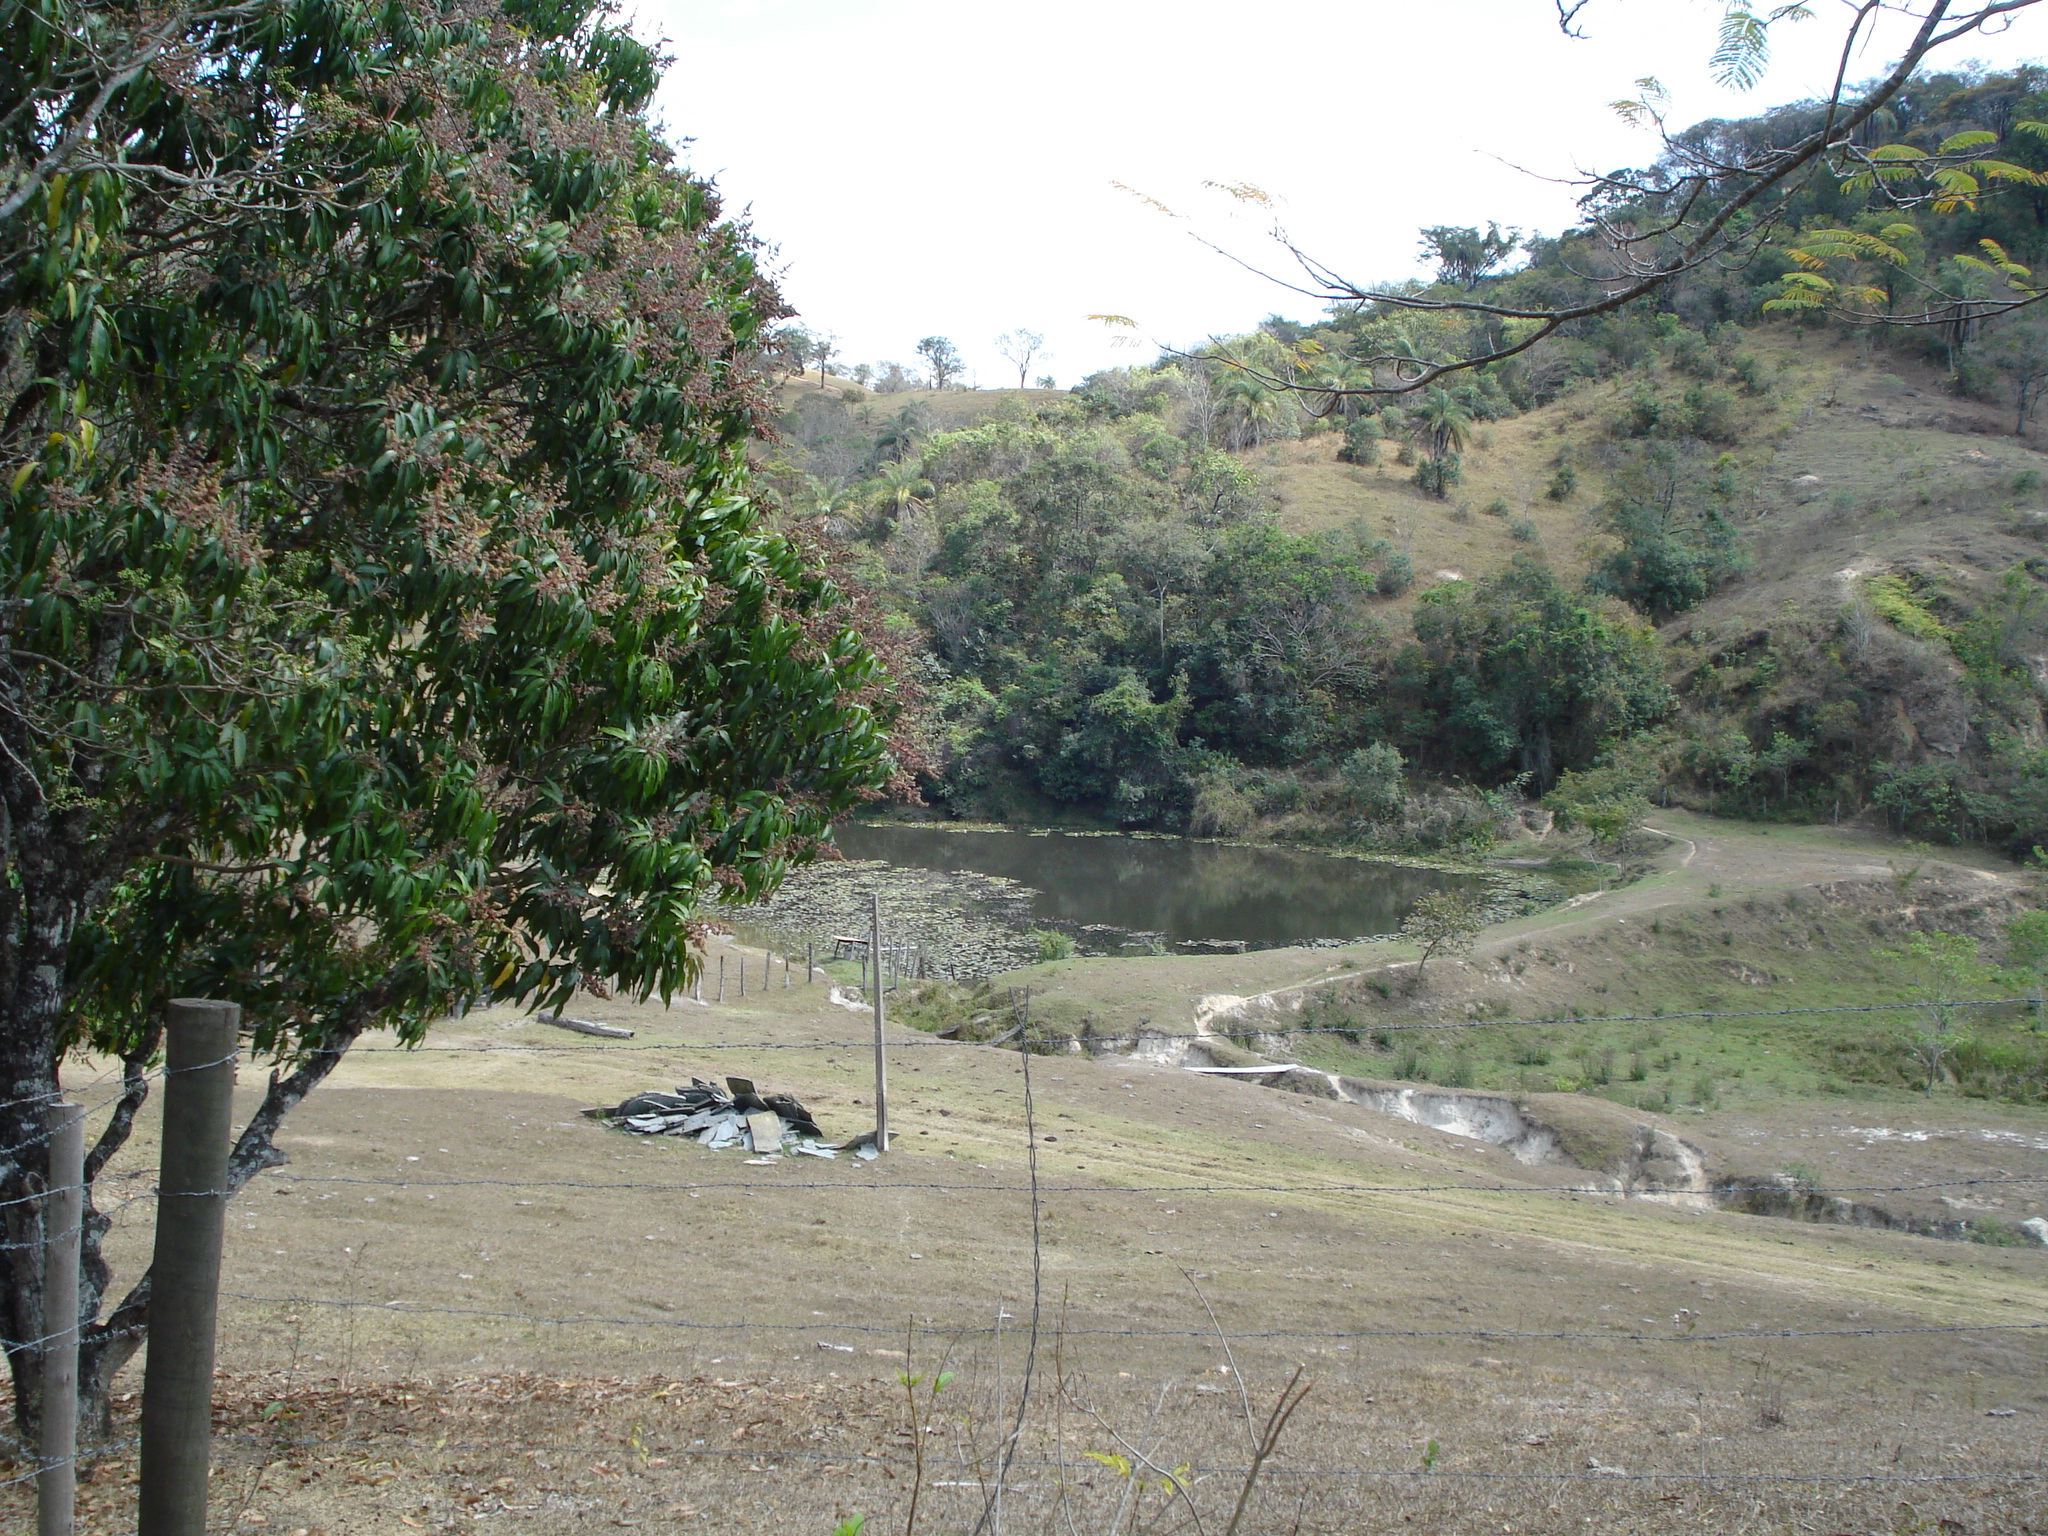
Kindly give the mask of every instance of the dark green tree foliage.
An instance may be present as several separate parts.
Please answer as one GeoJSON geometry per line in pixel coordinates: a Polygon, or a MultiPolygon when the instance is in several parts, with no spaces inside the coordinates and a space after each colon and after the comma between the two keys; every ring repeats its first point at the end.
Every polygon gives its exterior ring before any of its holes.
{"type": "Polygon", "coordinates": [[[1361,732],[1386,662],[1384,628],[1370,610],[1381,577],[1367,563],[1367,555],[1389,556],[1378,547],[1290,536],[1270,526],[1254,525],[1237,530],[1218,547],[1197,600],[1202,621],[1189,645],[1189,665],[1200,686],[1192,721],[1202,739],[1248,762],[1278,765],[1318,758],[1361,732]]]}
{"type": "Polygon", "coordinates": [[[921,531],[929,556],[908,551],[911,535],[881,539],[877,557],[895,597],[920,616],[945,666],[972,678],[991,701],[977,728],[947,733],[955,760],[942,788],[961,805],[1003,780],[1137,824],[1178,824],[1207,762],[1217,752],[1265,764],[1356,742],[1372,710],[1369,685],[1383,664],[1382,628],[1369,610],[1378,593],[1406,585],[1406,560],[1373,537],[1289,538],[1268,523],[1269,489],[1241,459],[1188,444],[1159,413],[1171,397],[1130,376],[1099,377],[1081,392],[1081,403],[939,436],[926,443],[922,470],[936,489],[921,531]]]}
{"type": "Polygon", "coordinates": [[[1609,743],[1659,722],[1671,707],[1652,631],[1624,611],[1570,591],[1545,564],[1521,558],[1510,570],[1479,582],[1443,584],[1422,595],[1415,612],[1416,645],[1400,660],[1403,680],[1424,713],[1415,719],[1416,757],[1431,766],[1466,767],[1494,776],[1510,770],[1529,773],[1538,789],[1548,788],[1563,769],[1590,765],[1609,743]]]}
{"type": "Polygon", "coordinates": [[[1424,254],[1437,262],[1439,281],[1470,290],[1516,250],[1519,239],[1519,230],[1504,231],[1494,222],[1483,233],[1475,227],[1436,226],[1421,231],[1420,239],[1424,254]]]}
{"type": "MultiPolygon", "coordinates": [[[[780,307],[709,185],[672,166],[644,119],[657,60],[580,0],[445,10],[413,0],[292,0],[199,12],[44,0],[16,9],[0,47],[7,218],[0,230],[0,500],[0,1198],[6,1212],[0,1319],[23,1427],[37,1415],[39,1113],[66,1051],[85,1044],[126,1058],[126,1094],[88,1169],[118,1150],[145,1091],[162,999],[183,992],[237,999],[279,1073],[233,1154],[236,1186],[272,1161],[276,1124],[366,1028],[411,1040],[454,1005],[562,997],[579,984],[667,994],[694,972],[690,943],[707,906],[764,892],[852,803],[884,782],[885,680],[836,590],[802,549],[761,530],[745,498],[744,444],[761,419],[755,352],[780,307]]],[[[147,1320],[147,1277],[113,1310],[97,1212],[86,1230],[84,1406],[93,1415],[147,1320]]]]}
{"type": "Polygon", "coordinates": [[[1683,435],[1633,446],[1616,464],[1609,479],[1614,495],[1603,509],[1605,525],[1619,542],[1588,577],[1589,590],[1619,597],[1660,623],[1693,607],[1747,567],[1747,557],[1729,512],[1743,484],[1733,457],[1723,454],[1709,463],[1698,439],[1683,435]]]}

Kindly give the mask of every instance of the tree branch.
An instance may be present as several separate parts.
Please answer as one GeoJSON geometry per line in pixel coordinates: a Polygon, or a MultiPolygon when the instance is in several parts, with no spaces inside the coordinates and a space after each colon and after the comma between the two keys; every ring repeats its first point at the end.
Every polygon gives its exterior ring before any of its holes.
{"type": "MultiPolygon", "coordinates": [[[[1451,313],[1534,323],[1529,334],[1460,359],[1434,360],[1403,353],[1384,353],[1359,360],[1375,371],[1372,383],[1361,385],[1306,384],[1239,358],[1162,348],[1168,356],[1229,367],[1273,389],[1326,398],[1323,414],[1344,398],[1400,395],[1423,389],[1451,373],[1475,369],[1516,357],[1571,322],[1603,316],[1645,297],[1680,276],[1726,254],[1734,245],[1757,242],[1776,219],[1763,211],[1764,225],[1731,240],[1728,230],[1774,190],[1823,163],[1898,94],[1931,51],[1983,28],[1988,21],[2040,5],[2041,0],[2001,0],[1981,7],[1943,30],[1952,8],[1948,0],[1932,0],[1895,67],[1844,115],[1839,104],[1855,41],[1871,15],[1883,7],[1875,0],[1863,0],[1850,23],[1821,125],[1783,149],[1774,148],[1731,170],[1688,152],[1666,136],[1666,147],[1700,166],[1668,191],[1685,199],[1680,216],[1649,232],[1630,233],[1594,219],[1629,271],[1593,282],[1620,284],[1596,300],[1552,308],[1533,308],[1379,290],[1352,283],[1299,248],[1278,228],[1273,234],[1314,286],[1290,282],[1228,252],[1201,235],[1194,238],[1245,269],[1291,291],[1332,303],[1353,302],[1424,314],[1451,313]],[[1712,181],[1744,177],[1747,183],[1687,235],[1681,248],[1663,259],[1637,259],[1633,249],[1686,228],[1682,214],[1712,181]]],[[[1558,0],[1560,23],[1569,32],[1585,0],[1558,0]]],[[[1627,190],[1635,184],[1610,177],[1596,180],[1586,202],[1608,189],[1627,190]]]]}

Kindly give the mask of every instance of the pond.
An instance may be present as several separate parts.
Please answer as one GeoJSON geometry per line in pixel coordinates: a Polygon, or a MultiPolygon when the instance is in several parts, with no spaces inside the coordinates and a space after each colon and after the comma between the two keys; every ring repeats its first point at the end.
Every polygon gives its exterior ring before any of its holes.
{"type": "Polygon", "coordinates": [[[997,876],[1029,886],[1033,922],[1066,930],[1121,930],[1181,943],[1243,943],[1248,949],[1347,940],[1394,932],[1418,899],[1436,889],[1474,884],[1473,879],[1409,866],[1269,846],[1245,846],[1181,839],[849,823],[835,828],[835,841],[848,858],[883,861],[906,868],[997,876]]]}

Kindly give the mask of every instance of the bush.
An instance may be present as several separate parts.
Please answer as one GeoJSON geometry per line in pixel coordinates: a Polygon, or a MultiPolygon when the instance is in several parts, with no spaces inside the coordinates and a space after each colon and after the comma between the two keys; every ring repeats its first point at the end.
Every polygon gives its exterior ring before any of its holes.
{"type": "Polygon", "coordinates": [[[1905,577],[1895,574],[1867,576],[1864,581],[1864,590],[1872,608],[1895,628],[1916,638],[1943,644],[1950,638],[1950,631],[1930,610],[1924,597],[1917,593],[1905,577]]]}
{"type": "Polygon", "coordinates": [[[1070,936],[1056,931],[1030,930],[1026,936],[1037,943],[1039,963],[1070,959],[1076,954],[1075,940],[1070,936]]]}
{"type": "Polygon", "coordinates": [[[1563,771],[1556,786],[1542,802],[1565,826],[1581,828],[1599,844],[1614,846],[1642,826],[1649,812],[1644,772],[1632,764],[1563,771]]]}
{"type": "Polygon", "coordinates": [[[1251,830],[1257,820],[1257,811],[1252,801],[1226,778],[1219,775],[1202,781],[1196,793],[1189,819],[1189,832],[1196,837],[1238,837],[1251,830]]]}
{"type": "Polygon", "coordinates": [[[1376,590],[1381,597],[1395,597],[1406,591],[1414,582],[1412,558],[1405,552],[1395,551],[1385,556],[1376,582],[1376,590]]]}
{"type": "Polygon", "coordinates": [[[1461,458],[1453,452],[1440,458],[1425,459],[1415,467],[1414,483],[1427,494],[1441,498],[1447,495],[1449,489],[1459,483],[1462,477],[1461,458]]]}
{"type": "Polygon", "coordinates": [[[1551,478],[1547,490],[1548,499],[1561,502],[1568,500],[1577,490],[1577,477],[1575,469],[1569,463],[1559,466],[1551,478]]]}
{"type": "Polygon", "coordinates": [[[1735,442],[1740,434],[1735,416],[1735,397],[1727,390],[1711,388],[1703,384],[1695,384],[1687,388],[1684,397],[1684,426],[1694,435],[1710,442],[1726,444],[1735,442]]]}
{"type": "Polygon", "coordinates": [[[1659,622],[1694,606],[1743,568],[1746,555],[1733,528],[1716,511],[1689,518],[1649,505],[1625,504],[1611,510],[1606,524],[1622,543],[1587,580],[1590,590],[1614,594],[1659,622]]]}
{"type": "Polygon", "coordinates": [[[1348,424],[1344,430],[1344,444],[1336,454],[1338,461],[1363,466],[1378,465],[1380,454],[1381,429],[1376,419],[1362,415],[1348,424]]]}
{"type": "Polygon", "coordinates": [[[1339,771],[1355,803],[1367,815],[1378,820],[1390,819],[1400,813],[1406,801],[1404,773],[1405,763],[1399,750],[1388,743],[1376,743],[1348,754],[1339,771]]]}

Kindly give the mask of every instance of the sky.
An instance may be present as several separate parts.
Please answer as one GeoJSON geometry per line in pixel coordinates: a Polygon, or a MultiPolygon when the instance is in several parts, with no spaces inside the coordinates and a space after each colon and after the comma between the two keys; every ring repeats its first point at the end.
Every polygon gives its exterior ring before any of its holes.
{"type": "MultiPolygon", "coordinates": [[[[1575,174],[1651,160],[1655,141],[1612,110],[1647,75],[1665,87],[1672,125],[1753,113],[1826,90],[1843,37],[1843,0],[1813,0],[1814,19],[1776,27],[1770,72],[1747,94],[1716,86],[1707,68],[1722,7],[1716,0],[1591,0],[1579,18],[1584,40],[1561,36],[1551,0],[1368,0],[1274,7],[1227,0],[1036,0],[1025,6],[958,0],[626,0],[636,31],[665,39],[674,60],[657,106],[664,128],[693,169],[716,177],[730,209],[747,211],[804,326],[837,336],[841,366],[890,359],[914,366],[920,337],[948,336],[983,388],[1018,382],[996,339],[1021,327],[1043,334],[1047,353],[1030,368],[1067,386],[1099,368],[1151,360],[1156,347],[1246,331],[1271,312],[1311,319],[1322,306],[1200,244],[1202,236],[1283,276],[1287,259],[1265,234],[1277,215],[1297,244],[1361,284],[1422,275],[1417,229],[1488,222],[1553,234],[1571,221],[1575,174]],[[1276,200],[1261,211],[1204,186],[1249,182],[1276,200]],[[1088,319],[1106,312],[1139,321],[1134,332],[1088,319]]],[[[1970,41],[1943,58],[2001,65],[2048,56],[2048,20],[2023,13],[2003,35],[1970,41]]],[[[1877,74],[1897,49],[1897,18],[1859,53],[1851,78],[1877,74]]]]}

